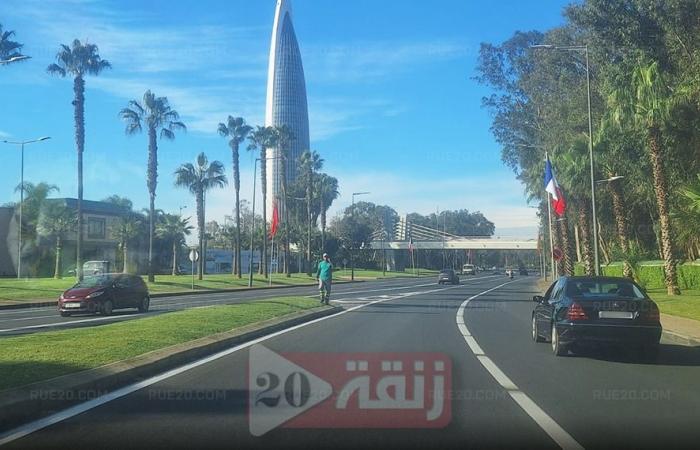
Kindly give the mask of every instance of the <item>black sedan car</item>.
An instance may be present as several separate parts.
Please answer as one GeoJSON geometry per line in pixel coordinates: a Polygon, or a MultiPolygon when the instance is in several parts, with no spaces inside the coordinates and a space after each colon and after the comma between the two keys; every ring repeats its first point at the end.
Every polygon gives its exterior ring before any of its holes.
{"type": "Polygon", "coordinates": [[[136,275],[120,274],[101,274],[103,275],[88,276],[61,295],[58,301],[58,310],[62,316],[69,316],[75,313],[100,313],[104,315],[110,315],[114,309],[129,308],[136,308],[141,312],[147,312],[150,305],[150,299],[148,289],[142,278],[136,275]]]}
{"type": "Polygon", "coordinates": [[[605,277],[562,277],[548,288],[544,296],[535,296],[533,299],[537,304],[532,314],[532,339],[537,342],[550,341],[554,355],[563,355],[583,344],[617,344],[637,347],[644,356],[652,357],[656,355],[662,331],[658,307],[637,284],[627,278],[605,277]]]}
{"type": "Polygon", "coordinates": [[[459,277],[455,271],[451,269],[442,269],[438,276],[438,284],[450,283],[451,284],[459,284],[459,277]]]}

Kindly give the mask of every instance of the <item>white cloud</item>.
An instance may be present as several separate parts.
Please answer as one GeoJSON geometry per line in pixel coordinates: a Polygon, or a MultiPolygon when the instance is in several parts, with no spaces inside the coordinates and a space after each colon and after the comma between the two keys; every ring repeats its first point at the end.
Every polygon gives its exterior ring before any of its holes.
{"type": "Polygon", "coordinates": [[[302,46],[306,70],[309,80],[323,82],[349,82],[372,81],[430,63],[454,59],[464,56],[468,51],[467,46],[457,41],[444,40],[407,42],[397,41],[393,42],[359,41],[345,45],[316,45],[302,46]]]}

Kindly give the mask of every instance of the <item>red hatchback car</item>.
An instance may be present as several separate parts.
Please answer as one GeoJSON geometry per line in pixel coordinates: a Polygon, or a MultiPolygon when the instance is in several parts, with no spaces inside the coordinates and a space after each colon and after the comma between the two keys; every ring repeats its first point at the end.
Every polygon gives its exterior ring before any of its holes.
{"type": "Polygon", "coordinates": [[[129,308],[136,308],[141,312],[147,312],[150,305],[150,298],[147,287],[141,277],[135,275],[121,274],[102,274],[86,277],[71,288],[65,291],[58,299],[58,310],[62,316],[69,316],[75,313],[100,313],[104,315],[110,315],[114,309],[129,308]]]}

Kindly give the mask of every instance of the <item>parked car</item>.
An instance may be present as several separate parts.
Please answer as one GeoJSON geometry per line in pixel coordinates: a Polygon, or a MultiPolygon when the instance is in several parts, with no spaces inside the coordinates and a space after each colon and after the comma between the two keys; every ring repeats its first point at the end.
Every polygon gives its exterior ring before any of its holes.
{"type": "Polygon", "coordinates": [[[568,350],[576,350],[579,346],[594,343],[607,345],[614,344],[636,347],[644,356],[654,358],[658,350],[658,346],[662,331],[658,307],[637,284],[627,278],[607,277],[562,277],[550,286],[544,295],[532,297],[537,304],[532,314],[532,339],[537,342],[550,341],[553,353],[558,356],[567,354],[568,350]]]}
{"type": "Polygon", "coordinates": [[[519,269],[519,275],[524,276],[528,276],[528,271],[525,267],[519,269]]]}
{"type": "Polygon", "coordinates": [[[451,269],[443,269],[438,276],[438,284],[450,283],[451,284],[459,284],[459,278],[455,271],[451,269]]]}
{"type": "Polygon", "coordinates": [[[63,293],[58,300],[58,309],[62,317],[77,313],[100,313],[104,315],[110,315],[114,309],[129,308],[137,308],[141,313],[149,311],[150,299],[148,289],[141,277],[135,275],[121,274],[103,274],[92,276],[88,276],[63,293]]]}

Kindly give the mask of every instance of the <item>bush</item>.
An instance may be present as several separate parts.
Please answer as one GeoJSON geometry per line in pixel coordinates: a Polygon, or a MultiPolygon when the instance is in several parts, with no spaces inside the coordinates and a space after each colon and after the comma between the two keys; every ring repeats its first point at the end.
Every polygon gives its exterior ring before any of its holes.
{"type": "MultiPolygon", "coordinates": [[[[635,269],[636,280],[640,285],[646,289],[660,289],[665,288],[664,268],[662,263],[655,261],[640,262],[635,269]]],[[[678,281],[680,289],[700,289],[700,264],[696,263],[678,264],[678,281]]],[[[609,265],[604,265],[601,267],[603,275],[608,276],[619,277],[623,277],[623,266],[621,262],[614,262],[609,265]]],[[[578,262],[575,266],[575,275],[580,276],[584,274],[583,265],[578,262]]]]}

